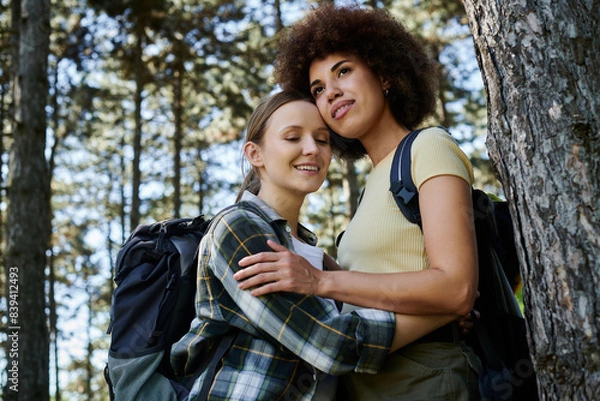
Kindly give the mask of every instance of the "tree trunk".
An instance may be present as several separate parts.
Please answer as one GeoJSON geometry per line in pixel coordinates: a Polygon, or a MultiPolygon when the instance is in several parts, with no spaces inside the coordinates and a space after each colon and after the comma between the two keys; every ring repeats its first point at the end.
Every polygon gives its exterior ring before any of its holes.
{"type": "Polygon", "coordinates": [[[93,326],[93,317],[94,313],[93,309],[94,303],[94,289],[90,284],[89,276],[85,273],[85,278],[86,284],[85,284],[88,300],[87,311],[88,309],[88,315],[86,328],[87,350],[87,354],[84,363],[85,372],[84,385],[84,389],[85,399],[90,400],[94,400],[94,393],[92,387],[92,382],[94,374],[94,369],[92,363],[94,349],[91,331],[93,326]]]}
{"type": "Polygon", "coordinates": [[[49,25],[50,5],[48,0],[13,1],[12,10],[14,39],[13,76],[13,141],[10,153],[8,180],[8,202],[6,228],[6,249],[5,260],[7,274],[9,317],[8,321],[7,386],[4,393],[4,400],[34,400],[44,401],[49,399],[49,342],[45,310],[46,304],[45,283],[46,251],[48,247],[50,234],[49,175],[45,158],[46,130],[47,121],[45,108],[48,92],[47,71],[49,48],[49,25]]]}
{"type": "MultiPolygon", "coordinates": [[[[120,162],[121,180],[119,183],[119,195],[121,202],[119,213],[120,222],[121,230],[121,239],[120,244],[124,243],[128,235],[128,231],[126,228],[126,204],[127,202],[125,190],[125,182],[124,177],[127,177],[127,172],[126,161],[124,153],[121,150],[120,155],[120,162]]],[[[125,145],[125,140],[123,136],[121,139],[121,149],[124,149],[125,145]]]]}
{"type": "Polygon", "coordinates": [[[184,53],[181,41],[176,40],[175,51],[178,58],[175,63],[174,82],[174,100],[173,104],[174,122],[175,127],[174,138],[173,171],[174,169],[173,184],[174,191],[173,196],[173,210],[175,218],[179,218],[181,214],[181,207],[182,203],[181,194],[181,159],[183,135],[183,123],[184,105],[183,92],[183,79],[185,72],[183,61],[184,53]]]}
{"type": "Polygon", "coordinates": [[[60,375],[58,341],[59,335],[57,325],[58,320],[57,311],[57,305],[55,295],[56,278],[55,271],[54,254],[51,253],[48,265],[49,271],[48,277],[49,321],[49,341],[52,346],[52,357],[54,369],[54,380],[55,384],[54,401],[61,401],[60,384],[60,375]]]}
{"type": "Polygon", "coordinates": [[[132,167],[132,192],[130,216],[130,230],[133,231],[140,223],[141,216],[140,211],[141,200],[140,199],[141,175],[140,165],[142,149],[142,120],[141,113],[143,97],[142,95],[144,84],[143,72],[144,70],[142,57],[143,49],[144,26],[138,19],[136,27],[136,41],[134,66],[135,70],[135,82],[136,86],[134,100],[135,104],[134,119],[135,123],[133,143],[133,149],[134,153],[132,167]]]}
{"type": "Polygon", "coordinates": [[[531,350],[537,374],[541,400],[595,400],[600,399],[600,149],[600,72],[599,9],[597,1],[557,1],[537,2],[464,0],[488,97],[488,151],[503,183],[516,227],[518,248],[524,284],[524,298],[531,350]]]}
{"type": "Polygon", "coordinates": [[[349,219],[353,217],[356,212],[358,206],[358,202],[360,194],[360,189],[359,187],[355,164],[353,161],[346,161],[344,164],[345,167],[344,182],[343,181],[345,191],[347,195],[347,199],[346,210],[348,210],[349,219]]]}
{"type": "Polygon", "coordinates": [[[276,19],[275,17],[276,21],[275,28],[276,26],[276,32],[280,32],[283,28],[282,16],[281,7],[281,1],[279,0],[275,0],[274,9],[275,7],[276,19]]]}
{"type": "MultiPolygon", "coordinates": [[[[55,256],[51,244],[50,248],[48,266],[48,304],[49,326],[49,343],[52,361],[54,380],[54,401],[61,401],[60,384],[59,350],[58,337],[59,339],[58,328],[57,303],[55,298],[56,276],[55,256]]],[[[48,160],[48,172],[50,183],[49,197],[52,199],[52,181],[56,164],[56,154],[62,141],[59,133],[61,132],[61,124],[59,120],[59,108],[61,107],[58,100],[59,90],[58,84],[59,74],[58,63],[56,63],[52,73],[53,75],[53,94],[50,101],[50,106],[52,110],[51,118],[51,128],[54,134],[54,139],[48,160]]],[[[49,223],[52,227],[54,215],[51,204],[49,223]]],[[[70,131],[70,129],[62,127],[65,133],[70,131]]]]}
{"type": "Polygon", "coordinates": [[[197,204],[198,208],[198,214],[204,214],[204,200],[207,192],[205,176],[206,176],[206,164],[203,160],[203,151],[207,144],[203,141],[198,141],[197,150],[197,157],[198,175],[197,179],[198,185],[198,192],[197,190],[198,198],[197,204]]]}

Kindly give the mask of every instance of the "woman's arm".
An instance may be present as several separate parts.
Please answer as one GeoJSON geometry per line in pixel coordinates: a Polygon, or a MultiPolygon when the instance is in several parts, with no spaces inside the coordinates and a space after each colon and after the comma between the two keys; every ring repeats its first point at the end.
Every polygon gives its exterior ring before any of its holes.
{"type": "Polygon", "coordinates": [[[432,314],[465,315],[471,311],[476,295],[478,278],[476,242],[473,220],[470,187],[463,179],[453,176],[438,176],[428,180],[420,186],[419,197],[425,245],[431,269],[417,272],[378,274],[343,271],[319,271],[291,252],[270,252],[258,254],[242,260],[239,266],[246,267],[235,276],[243,289],[254,287],[252,294],[258,295],[279,291],[290,291],[316,295],[366,307],[388,310],[404,314],[432,314]]]}
{"type": "Polygon", "coordinates": [[[393,341],[390,347],[390,352],[392,352],[407,345],[429,333],[457,319],[455,315],[411,315],[395,314],[396,318],[396,329],[393,341]]]}
{"type": "MultiPolygon", "coordinates": [[[[384,361],[397,329],[394,313],[368,309],[361,310],[348,314],[340,315],[330,302],[317,297],[291,293],[279,293],[256,297],[239,288],[233,276],[238,268],[238,261],[244,256],[267,250],[266,238],[276,238],[273,230],[266,221],[245,217],[240,213],[233,212],[226,215],[215,227],[208,267],[210,274],[202,279],[209,285],[205,296],[218,296],[218,304],[223,311],[216,314],[229,323],[258,337],[263,337],[274,343],[278,343],[320,370],[334,374],[340,374],[355,371],[375,373],[384,361]],[[231,301],[222,296],[223,289],[231,301]]],[[[207,308],[215,308],[215,299],[207,303],[207,308]]]]}

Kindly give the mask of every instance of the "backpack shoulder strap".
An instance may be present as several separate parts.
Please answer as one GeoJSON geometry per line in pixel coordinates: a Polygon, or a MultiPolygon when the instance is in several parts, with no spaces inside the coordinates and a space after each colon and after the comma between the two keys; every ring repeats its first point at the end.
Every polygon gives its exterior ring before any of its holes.
{"type": "Polygon", "coordinates": [[[221,339],[215,351],[207,368],[207,372],[205,377],[199,394],[197,400],[202,401],[207,400],[210,389],[212,385],[217,372],[218,366],[221,362],[221,360],[225,355],[231,346],[236,336],[234,333],[229,333],[221,339]]]}
{"type": "Polygon", "coordinates": [[[411,150],[412,144],[421,130],[416,130],[409,133],[399,144],[395,152],[390,173],[390,188],[395,200],[403,214],[410,222],[421,226],[421,218],[418,199],[418,192],[412,178],[411,169],[411,150]]]}

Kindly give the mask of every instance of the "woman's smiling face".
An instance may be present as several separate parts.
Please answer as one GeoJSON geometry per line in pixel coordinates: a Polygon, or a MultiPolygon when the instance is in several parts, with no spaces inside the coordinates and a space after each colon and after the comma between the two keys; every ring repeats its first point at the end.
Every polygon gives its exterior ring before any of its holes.
{"type": "Polygon", "coordinates": [[[360,140],[378,127],[382,120],[386,104],[383,92],[385,85],[359,57],[350,54],[334,53],[322,59],[314,60],[310,66],[309,75],[311,93],[324,120],[331,129],[342,136],[360,140]]]}
{"type": "Polygon", "coordinates": [[[292,192],[303,195],[317,191],[324,182],[331,161],[330,132],[320,115],[316,106],[308,101],[293,101],[278,108],[271,116],[266,130],[260,144],[253,144],[249,143],[245,146],[253,147],[253,156],[249,157],[253,165],[258,167],[261,181],[261,190],[283,192],[292,192]]]}

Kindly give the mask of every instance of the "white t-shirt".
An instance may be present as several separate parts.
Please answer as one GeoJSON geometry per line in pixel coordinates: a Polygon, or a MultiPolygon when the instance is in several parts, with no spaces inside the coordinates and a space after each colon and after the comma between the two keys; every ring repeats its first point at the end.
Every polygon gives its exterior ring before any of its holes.
{"type": "MultiPolygon", "coordinates": [[[[307,244],[299,240],[294,237],[292,237],[293,246],[296,253],[301,256],[308,260],[314,267],[320,270],[323,270],[323,266],[324,252],[321,248],[307,244]]],[[[332,299],[323,298],[332,303],[333,306],[337,308],[334,300],[332,299]]]]}

